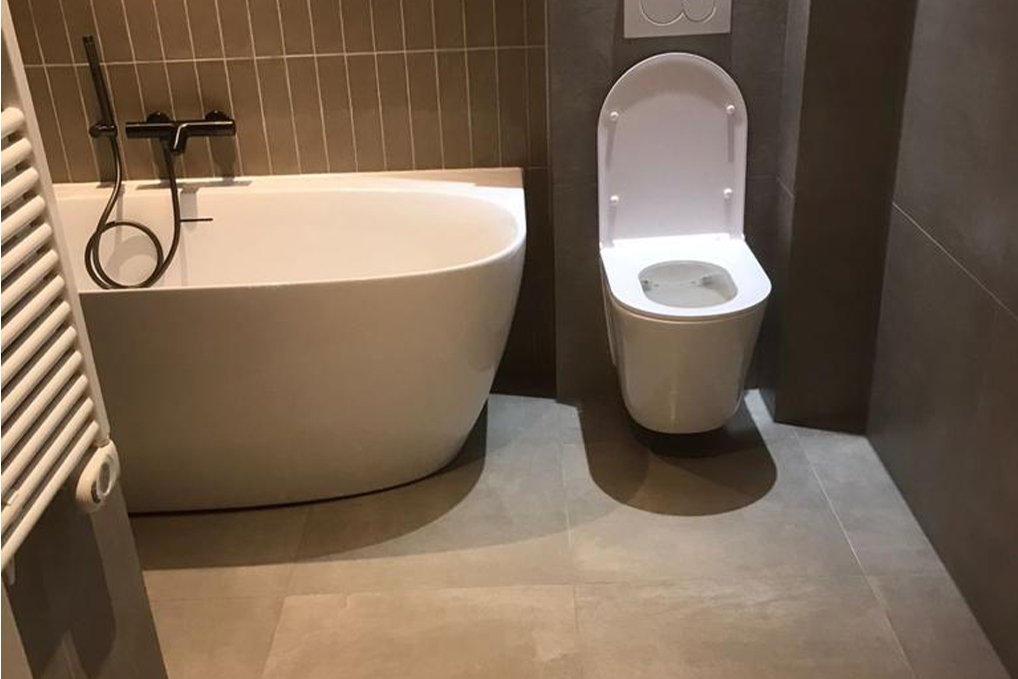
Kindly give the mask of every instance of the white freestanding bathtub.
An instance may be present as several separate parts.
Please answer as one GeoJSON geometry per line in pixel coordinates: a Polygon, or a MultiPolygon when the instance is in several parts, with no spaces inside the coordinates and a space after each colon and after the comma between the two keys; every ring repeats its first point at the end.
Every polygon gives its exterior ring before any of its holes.
{"type": "MultiPolygon", "coordinates": [[[[109,191],[93,184],[59,186],[58,195],[104,395],[123,464],[124,486],[131,511],[180,510],[265,505],[355,494],[406,483],[442,468],[457,454],[485,402],[509,332],[522,272],[526,228],[521,172],[494,170],[238,178],[228,183],[182,181],[182,216],[212,218],[212,222],[185,223],[179,254],[161,282],[147,290],[101,291],[85,276],[81,253],[109,191]]],[[[143,221],[168,243],[172,225],[168,190],[153,182],[128,182],[117,217],[143,221]]],[[[140,280],[151,268],[151,247],[137,232],[107,233],[101,253],[108,273],[124,281],[140,280]]]]}

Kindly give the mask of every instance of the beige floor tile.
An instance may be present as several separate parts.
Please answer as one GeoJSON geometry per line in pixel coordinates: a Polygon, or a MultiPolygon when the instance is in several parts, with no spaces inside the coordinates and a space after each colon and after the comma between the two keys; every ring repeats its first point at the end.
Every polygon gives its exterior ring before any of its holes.
{"type": "Polygon", "coordinates": [[[832,579],[689,581],[677,585],[590,585],[577,587],[577,607],[581,650],[586,679],[845,679],[910,679],[911,675],[880,606],[863,577],[832,579]]]}
{"type": "Polygon", "coordinates": [[[217,599],[156,601],[151,604],[161,647],[170,679],[258,679],[263,671],[282,606],[282,599],[254,597],[217,599]]]}
{"type": "Polygon", "coordinates": [[[526,442],[460,459],[453,466],[425,480],[385,492],[312,505],[290,588],[291,593],[342,592],[399,588],[446,587],[570,583],[571,577],[559,444],[551,442],[526,442]]]}
{"type": "Polygon", "coordinates": [[[265,679],[359,679],[447,679],[454,678],[513,679],[579,678],[573,592],[571,587],[473,589],[297,596],[287,598],[266,668],[265,679]]]}
{"type": "Polygon", "coordinates": [[[252,510],[139,516],[131,519],[149,596],[152,600],[189,598],[275,595],[285,592],[308,511],[306,505],[252,510]]]}
{"type": "Polygon", "coordinates": [[[916,679],[1007,679],[1008,675],[949,575],[897,575],[871,578],[871,582],[884,605],[893,627],[914,670],[916,679]]]}
{"type": "Polygon", "coordinates": [[[795,438],[780,435],[767,443],[746,419],[726,432],[672,441],[671,448],[652,452],[644,442],[633,440],[564,446],[564,463],[572,550],[579,580],[589,582],[633,581],[695,577],[769,577],[860,573],[857,562],[795,438]]]}

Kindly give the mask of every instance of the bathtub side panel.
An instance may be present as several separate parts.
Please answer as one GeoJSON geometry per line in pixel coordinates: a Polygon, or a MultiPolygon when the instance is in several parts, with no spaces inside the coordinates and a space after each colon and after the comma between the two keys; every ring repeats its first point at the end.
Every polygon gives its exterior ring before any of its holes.
{"type": "Polygon", "coordinates": [[[83,304],[113,428],[123,460],[125,494],[132,512],[264,505],[354,494],[400,484],[434,472],[454,457],[483,406],[506,341],[519,286],[523,251],[481,266],[424,276],[332,283],[84,294],[83,304]]]}

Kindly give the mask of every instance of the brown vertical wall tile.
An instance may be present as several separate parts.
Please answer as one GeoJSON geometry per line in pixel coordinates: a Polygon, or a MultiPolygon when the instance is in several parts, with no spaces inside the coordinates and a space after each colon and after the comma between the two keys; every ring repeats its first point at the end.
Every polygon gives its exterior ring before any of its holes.
{"type": "Polygon", "coordinates": [[[377,58],[386,158],[386,167],[390,170],[403,170],[414,169],[407,91],[408,86],[404,54],[379,54],[377,58]]]}
{"type": "Polygon", "coordinates": [[[492,0],[463,0],[465,7],[465,38],[467,47],[485,47],[494,45],[494,17],[492,0]]]}
{"type": "MultiPolygon", "coordinates": [[[[158,36],[158,25],[154,6],[152,0],[123,0],[129,30],[134,47],[135,58],[139,60],[156,60],[162,58],[162,52],[158,36]]],[[[83,6],[85,2],[65,2],[65,6],[70,5],[83,6]]],[[[73,43],[76,38],[68,26],[73,43]]]]}
{"type": "Polygon", "coordinates": [[[374,48],[372,33],[370,0],[344,0],[341,4],[344,38],[347,53],[371,52],[374,48]]]}
{"type": "Polygon", "coordinates": [[[464,9],[463,4],[464,0],[433,0],[436,44],[438,48],[455,48],[464,46],[464,28],[463,17],[464,9]]]}
{"type": "Polygon", "coordinates": [[[300,159],[300,169],[302,173],[325,172],[328,168],[324,136],[322,115],[315,61],[313,57],[287,58],[287,66],[289,73],[294,122],[300,159]]]}
{"type": "MultiPolygon", "coordinates": [[[[154,111],[161,111],[172,117],[174,113],[170,88],[166,71],[162,63],[141,63],[136,65],[140,89],[142,111],[145,116],[154,111]]],[[[152,172],[154,176],[162,176],[165,170],[163,157],[157,142],[150,142],[149,147],[149,161],[152,166],[152,172]]]]}
{"type": "Polygon", "coordinates": [[[497,39],[497,44],[501,46],[517,46],[524,45],[526,41],[525,28],[525,0],[495,0],[497,39]]]}
{"type": "Polygon", "coordinates": [[[156,0],[158,20],[163,40],[164,51],[168,59],[186,59],[194,57],[189,34],[185,4],[185,0],[156,0]]]}
{"type": "Polygon", "coordinates": [[[61,16],[62,13],[59,0],[32,0],[32,8],[36,18],[35,25],[44,63],[51,64],[65,64],[71,62],[71,52],[61,16]]]}
{"type": "Polygon", "coordinates": [[[429,49],[434,47],[434,30],[432,6],[431,0],[406,0],[403,4],[403,16],[405,29],[406,49],[410,50],[423,49],[429,49]]]}
{"type": "Polygon", "coordinates": [[[375,39],[375,49],[379,51],[394,51],[404,49],[403,30],[403,22],[401,6],[401,0],[372,0],[372,17],[375,39]]]}
{"type": "Polygon", "coordinates": [[[132,61],[131,45],[126,20],[120,0],[92,0],[103,50],[103,57],[106,62],[117,61],[132,61]]]}
{"type": "Polygon", "coordinates": [[[469,81],[469,101],[473,165],[480,167],[496,166],[500,164],[498,121],[498,107],[496,81],[496,56],[493,50],[467,52],[466,58],[469,81]]]}
{"type": "MultiPolygon", "coordinates": [[[[167,72],[173,97],[174,115],[181,119],[191,119],[201,117],[204,113],[201,101],[195,62],[169,62],[167,66],[167,72]]],[[[206,176],[212,173],[207,146],[204,140],[192,140],[181,159],[185,176],[206,176]]]]}
{"type": "Polygon", "coordinates": [[[214,58],[223,56],[223,51],[219,28],[219,23],[215,0],[187,0],[187,6],[192,39],[195,56],[199,58],[214,58]]]}
{"type": "Polygon", "coordinates": [[[318,58],[319,87],[321,95],[329,163],[329,170],[333,172],[348,172],[356,170],[350,106],[346,74],[345,58],[337,55],[318,58]]]}
{"type": "Polygon", "coordinates": [[[311,21],[313,32],[316,54],[342,52],[344,48],[338,0],[310,0],[311,21]]]}
{"type": "Polygon", "coordinates": [[[218,4],[219,16],[222,33],[223,49],[226,57],[248,57],[253,55],[251,29],[247,7],[247,3],[242,0],[215,0],[218,4]]]}
{"type": "Polygon", "coordinates": [[[284,41],[284,49],[287,54],[312,54],[312,39],[311,22],[307,0],[280,0],[279,5],[284,41]]]}
{"type": "Polygon", "coordinates": [[[377,87],[375,57],[368,55],[348,56],[348,73],[352,107],[354,118],[354,137],[359,171],[385,170],[385,157],[381,127],[382,121],[379,109],[379,95],[377,87]]]}
{"type": "MultiPolygon", "coordinates": [[[[219,137],[200,140],[205,151],[195,154],[196,163],[188,167],[194,169],[197,176],[235,176],[241,174],[243,170],[239,150],[239,145],[236,137],[219,137]],[[212,166],[207,165],[209,156],[212,160],[212,166]]],[[[221,110],[233,116],[227,70],[225,61],[201,61],[196,63],[198,74],[198,82],[201,101],[201,117],[211,109],[221,110]]]]}
{"type": "Polygon", "coordinates": [[[42,53],[36,35],[30,0],[11,0],[10,8],[17,38],[23,61],[27,65],[42,64],[42,53]]]}
{"type": "Polygon", "coordinates": [[[545,45],[546,39],[546,13],[545,0],[523,0],[526,4],[525,12],[526,16],[526,36],[528,45],[545,45]]]}
{"type": "Polygon", "coordinates": [[[499,129],[502,166],[526,166],[528,162],[528,149],[527,68],[525,51],[521,49],[507,49],[498,51],[499,115],[499,129]]]}
{"type": "Polygon", "coordinates": [[[253,60],[231,60],[227,62],[231,96],[234,108],[233,115],[237,123],[237,139],[243,164],[242,171],[248,175],[258,175],[269,174],[271,170],[269,162],[262,116],[257,77],[253,60]]]}
{"type": "Polygon", "coordinates": [[[548,133],[547,116],[547,94],[546,57],[545,48],[528,48],[527,53],[528,81],[528,94],[527,98],[528,114],[528,126],[529,166],[543,166],[547,164],[548,133]]]}
{"type": "Polygon", "coordinates": [[[283,53],[283,45],[280,24],[280,17],[276,0],[248,0],[250,11],[250,20],[253,33],[255,53],[259,56],[279,55],[283,53]]]}
{"type": "Polygon", "coordinates": [[[32,100],[36,111],[44,152],[53,182],[66,182],[70,180],[70,175],[64,155],[63,144],[44,68],[30,66],[25,69],[32,100]]]}
{"type": "Polygon", "coordinates": [[[410,93],[410,106],[416,167],[420,169],[436,169],[442,167],[441,130],[439,119],[435,59],[433,53],[408,53],[407,64],[410,93]]]}
{"type": "MultiPolygon", "coordinates": [[[[86,128],[99,119],[100,111],[98,101],[89,70],[86,66],[79,66],[75,68],[77,85],[84,105],[85,124],[86,128]]],[[[114,163],[108,139],[94,139],[86,132],[85,142],[88,146],[95,164],[98,168],[98,176],[105,181],[113,180],[114,172],[114,163]]],[[[71,140],[64,136],[64,142],[69,154],[71,146],[80,140],[77,134],[71,140]]],[[[68,154],[68,161],[71,166],[74,162],[68,154]]],[[[58,117],[62,116],[64,112],[61,108],[58,112],[58,117]]],[[[55,90],[53,94],[55,100],[59,98],[55,90]]],[[[56,82],[51,83],[56,87],[56,82]]]]}
{"type": "Polygon", "coordinates": [[[286,69],[283,59],[266,59],[257,61],[257,67],[261,89],[262,105],[272,171],[277,174],[291,174],[300,172],[293,125],[293,119],[288,90],[286,69]]]}
{"type": "Polygon", "coordinates": [[[87,59],[83,48],[83,38],[88,35],[97,36],[97,31],[92,12],[91,4],[82,0],[62,0],[63,13],[73,57],[74,63],[86,63],[87,59]]]}
{"type": "MultiPolygon", "coordinates": [[[[121,125],[131,121],[143,120],[146,114],[141,100],[137,73],[134,64],[114,64],[107,67],[109,85],[117,118],[121,125]]],[[[134,179],[143,179],[161,176],[162,172],[157,172],[153,159],[152,147],[150,143],[139,140],[125,140],[121,145],[127,177],[134,179]]],[[[160,168],[162,163],[160,158],[160,168]]]]}
{"type": "Polygon", "coordinates": [[[470,138],[470,129],[468,115],[467,83],[465,54],[461,52],[438,53],[439,91],[439,98],[441,110],[442,138],[445,166],[451,168],[469,167],[471,163],[470,138]]]}

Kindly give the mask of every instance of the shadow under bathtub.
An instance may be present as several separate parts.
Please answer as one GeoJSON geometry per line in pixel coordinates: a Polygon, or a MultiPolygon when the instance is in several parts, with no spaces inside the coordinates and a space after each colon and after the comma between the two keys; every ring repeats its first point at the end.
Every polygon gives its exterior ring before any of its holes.
{"type": "Polygon", "coordinates": [[[592,480],[602,491],[620,503],[648,512],[678,516],[705,516],[735,511],[763,499],[777,482],[777,466],[745,403],[741,403],[734,417],[721,428],[704,433],[683,435],[667,435],[644,429],[628,416],[622,402],[580,408],[580,420],[588,469],[592,480]]]}
{"type": "Polygon", "coordinates": [[[448,513],[468,496],[482,475],[487,452],[488,414],[485,406],[459,453],[446,467],[423,479],[400,486],[359,495],[294,504],[254,508],[132,515],[132,526],[142,567],[147,570],[164,570],[265,565],[287,563],[303,556],[312,557],[352,558],[366,548],[387,543],[420,530],[448,513]],[[305,532],[317,529],[326,539],[314,540],[310,554],[299,553],[305,532]],[[316,526],[307,526],[310,512],[316,515],[316,526]]]}

